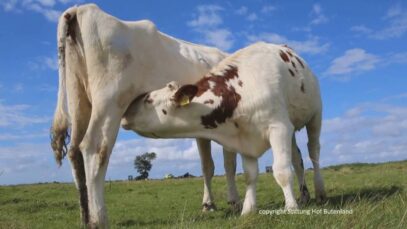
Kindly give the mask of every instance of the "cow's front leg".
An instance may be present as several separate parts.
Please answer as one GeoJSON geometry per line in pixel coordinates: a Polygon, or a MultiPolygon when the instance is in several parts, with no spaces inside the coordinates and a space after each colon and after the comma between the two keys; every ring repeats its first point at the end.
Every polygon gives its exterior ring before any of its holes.
{"type": "Polygon", "coordinates": [[[256,207],[256,185],[258,173],[258,160],[255,158],[244,156],[242,156],[243,162],[243,167],[245,174],[247,187],[246,188],[246,192],[241,215],[249,214],[248,213],[255,211],[256,207]]]}
{"type": "Polygon", "coordinates": [[[236,186],[235,180],[236,168],[236,159],[237,155],[235,152],[227,150],[228,149],[223,148],[224,164],[228,188],[228,195],[227,197],[228,203],[232,209],[232,210],[236,211],[240,210],[240,204],[238,192],[236,186]]]}
{"type": "Polygon", "coordinates": [[[201,163],[204,180],[204,192],[202,204],[203,208],[203,211],[212,211],[216,210],[216,207],[213,200],[213,197],[211,189],[211,181],[214,174],[214,163],[212,159],[211,151],[211,147],[210,140],[204,139],[196,139],[197,144],[199,153],[201,159],[201,163]]]}
{"type": "Polygon", "coordinates": [[[83,140],[80,145],[80,149],[83,155],[86,177],[86,183],[88,195],[89,207],[89,221],[88,228],[108,228],[108,222],[104,200],[104,186],[105,176],[109,160],[119,128],[122,111],[115,107],[111,101],[106,101],[107,103],[100,104],[96,102],[94,106],[93,104],[91,117],[87,131],[83,140]]]}

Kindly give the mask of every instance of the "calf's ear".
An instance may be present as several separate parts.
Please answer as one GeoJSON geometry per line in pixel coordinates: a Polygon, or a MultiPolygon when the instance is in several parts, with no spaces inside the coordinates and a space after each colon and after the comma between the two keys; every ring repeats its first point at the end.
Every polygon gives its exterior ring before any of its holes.
{"type": "Polygon", "coordinates": [[[174,95],[174,101],[177,106],[186,106],[190,103],[197,93],[198,89],[197,86],[193,85],[184,85],[178,89],[174,95]]]}

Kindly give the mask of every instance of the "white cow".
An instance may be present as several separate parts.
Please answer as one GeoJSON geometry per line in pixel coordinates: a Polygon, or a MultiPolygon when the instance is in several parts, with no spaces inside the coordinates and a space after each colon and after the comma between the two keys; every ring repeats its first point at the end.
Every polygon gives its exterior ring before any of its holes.
{"type": "Polygon", "coordinates": [[[214,69],[195,84],[187,84],[179,87],[177,82],[171,82],[161,89],[153,91],[144,97],[133,102],[126,113],[122,121],[122,126],[127,129],[131,129],[147,137],[160,138],[182,138],[191,137],[212,139],[229,149],[236,152],[241,152],[246,179],[247,187],[242,214],[248,213],[254,210],[256,206],[255,192],[258,169],[257,159],[271,146],[273,151],[273,173],[276,180],[283,190],[287,209],[296,209],[297,205],[292,187],[293,173],[291,168],[292,160],[292,151],[297,151],[294,132],[306,126],[309,140],[308,144],[309,154],[314,166],[314,180],[317,201],[322,201],[325,197],[323,182],[320,173],[319,165],[321,118],[322,106],[319,88],[317,80],[304,61],[288,47],[263,43],[258,43],[238,51],[220,62],[214,69]]]}
{"type": "MultiPolygon", "coordinates": [[[[51,132],[52,138],[51,144],[58,163],[68,154],[72,167],[72,171],[80,197],[81,214],[84,224],[91,228],[107,228],[107,218],[104,200],[104,181],[110,155],[118,133],[121,118],[134,98],[148,91],[153,90],[172,80],[176,80],[181,83],[193,83],[227,55],[218,49],[197,45],[176,39],[158,31],[153,23],[145,20],[130,22],[121,21],[105,13],[93,4],[71,7],[63,13],[58,23],[59,83],[58,100],[51,132]],[[69,136],[67,128],[71,128],[69,150],[65,140],[69,136]]],[[[210,141],[199,137],[197,143],[202,162],[204,181],[204,192],[203,201],[204,209],[214,208],[210,185],[214,170],[210,147],[210,141]]],[[[234,181],[236,162],[236,155],[232,152],[225,152],[225,168],[229,185],[228,200],[233,203],[238,203],[238,195],[234,181]]]]}

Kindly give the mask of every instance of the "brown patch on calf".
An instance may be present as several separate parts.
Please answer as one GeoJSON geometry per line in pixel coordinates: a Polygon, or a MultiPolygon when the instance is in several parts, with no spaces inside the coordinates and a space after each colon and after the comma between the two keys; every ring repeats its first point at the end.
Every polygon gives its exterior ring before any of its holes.
{"type": "Polygon", "coordinates": [[[193,97],[195,97],[197,93],[198,89],[199,88],[195,85],[191,85],[187,84],[189,85],[184,85],[179,88],[176,92],[173,97],[173,100],[176,104],[181,105],[181,102],[187,95],[189,102],[192,101],[193,97]]]}
{"type": "Polygon", "coordinates": [[[304,83],[302,81],[301,86],[301,88],[300,88],[303,93],[305,93],[304,83]]]}
{"type": "Polygon", "coordinates": [[[295,76],[294,72],[290,69],[288,69],[290,73],[294,78],[295,76]]]}
{"type": "Polygon", "coordinates": [[[293,55],[291,51],[288,50],[286,51],[289,56],[292,57],[293,57],[293,55]]]}
{"type": "Polygon", "coordinates": [[[284,44],[283,47],[285,47],[291,50],[294,50],[286,44],[284,44]]]}
{"type": "Polygon", "coordinates": [[[289,62],[290,61],[288,56],[284,51],[280,50],[280,56],[284,62],[289,62]]]}
{"type": "MultiPolygon", "coordinates": [[[[208,90],[210,89],[210,86],[209,81],[213,82],[216,85],[220,84],[220,85],[225,83],[225,81],[228,81],[234,78],[235,76],[238,77],[237,71],[238,71],[237,67],[229,65],[229,68],[225,70],[223,74],[221,75],[216,75],[212,73],[207,74],[205,77],[198,81],[195,85],[197,86],[198,90],[196,94],[196,98],[200,96],[208,90]]],[[[215,86],[216,87],[212,90],[216,96],[216,92],[214,92],[220,88],[215,86]]]]}
{"type": "Polygon", "coordinates": [[[302,67],[302,68],[306,68],[305,67],[302,61],[296,56],[295,57],[298,62],[299,62],[302,67]]]}
{"type": "Polygon", "coordinates": [[[205,101],[204,100],[204,104],[213,104],[214,102],[214,100],[210,99],[205,101]]]}
{"type": "Polygon", "coordinates": [[[238,128],[239,128],[239,126],[237,122],[234,122],[235,127],[238,128]]]}
{"type": "Polygon", "coordinates": [[[152,104],[154,100],[150,98],[150,94],[147,94],[144,100],[144,103],[152,104]]]}
{"type": "Polygon", "coordinates": [[[296,69],[296,65],[292,60],[291,63],[294,68],[295,69],[296,69]]]}
{"type": "Polygon", "coordinates": [[[166,115],[167,115],[167,111],[164,109],[162,109],[163,114],[166,115]]]}
{"type": "Polygon", "coordinates": [[[201,117],[201,121],[202,125],[206,128],[216,128],[218,124],[225,123],[226,119],[232,117],[233,113],[236,108],[241,97],[235,90],[234,86],[228,86],[227,82],[235,78],[238,78],[238,70],[236,66],[229,66],[223,73],[222,75],[216,75],[211,73],[199,81],[196,85],[198,89],[198,92],[196,96],[200,96],[209,89],[209,81],[213,82],[214,86],[211,91],[212,91],[214,95],[222,98],[220,105],[213,110],[207,115],[201,117]]]}
{"type": "Polygon", "coordinates": [[[243,86],[243,82],[240,80],[239,79],[238,84],[241,88],[243,86]]]}

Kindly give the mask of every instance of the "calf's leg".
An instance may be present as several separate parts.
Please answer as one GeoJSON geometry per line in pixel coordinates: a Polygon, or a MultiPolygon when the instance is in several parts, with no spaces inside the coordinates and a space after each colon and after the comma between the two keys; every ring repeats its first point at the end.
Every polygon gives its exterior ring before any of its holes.
{"type": "Polygon", "coordinates": [[[270,144],[272,148],[273,154],[273,174],[277,182],[282,189],[284,194],[285,200],[285,209],[298,209],[293,190],[293,172],[291,168],[292,162],[292,154],[291,150],[292,144],[292,138],[294,131],[292,124],[288,122],[278,122],[270,125],[269,129],[270,133],[270,144]]]}
{"type": "Polygon", "coordinates": [[[196,140],[200,157],[201,161],[201,165],[203,174],[204,182],[204,193],[202,202],[203,210],[204,211],[214,211],[216,208],[215,203],[214,205],[213,197],[211,189],[211,181],[214,174],[214,163],[212,159],[211,151],[211,147],[210,140],[197,138],[196,140]]]}
{"type": "Polygon", "coordinates": [[[249,213],[255,211],[256,207],[256,185],[258,173],[258,162],[257,158],[254,158],[246,156],[242,156],[243,162],[243,168],[245,173],[246,183],[246,192],[242,210],[241,215],[244,215],[249,213]]]}
{"type": "Polygon", "coordinates": [[[228,195],[227,197],[228,203],[232,208],[232,209],[236,211],[240,208],[238,191],[237,190],[235,181],[236,167],[236,161],[237,155],[235,152],[229,151],[223,147],[224,165],[228,188],[228,195]]]}
{"type": "Polygon", "coordinates": [[[321,129],[321,115],[319,114],[314,116],[306,126],[308,138],[308,144],[309,156],[312,162],[314,170],[314,183],[316,199],[317,203],[325,202],[326,198],[326,195],[324,187],[324,184],[320,170],[319,158],[320,154],[320,144],[319,140],[321,129]]]}
{"type": "Polygon", "coordinates": [[[305,181],[304,168],[303,162],[302,158],[301,153],[296,143],[295,133],[292,139],[292,161],[295,172],[298,180],[300,191],[300,198],[299,200],[300,204],[306,204],[310,199],[310,195],[305,181]]]}

